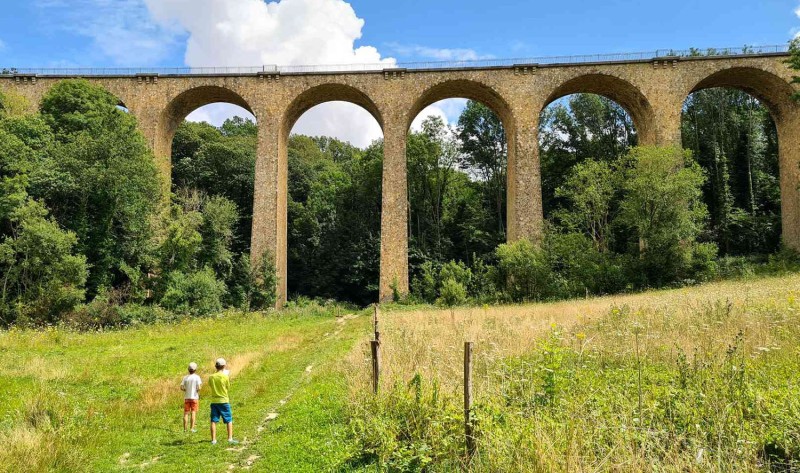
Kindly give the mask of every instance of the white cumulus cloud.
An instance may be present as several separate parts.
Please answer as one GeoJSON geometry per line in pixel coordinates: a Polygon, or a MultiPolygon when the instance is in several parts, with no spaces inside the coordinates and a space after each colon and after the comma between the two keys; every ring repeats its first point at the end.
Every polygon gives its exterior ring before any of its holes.
{"type": "MultiPolygon", "coordinates": [[[[185,62],[190,67],[219,66],[370,64],[394,65],[394,59],[383,58],[375,47],[354,45],[361,36],[364,20],[358,17],[350,4],[341,0],[283,0],[267,3],[262,0],[144,0],[154,20],[163,28],[181,28],[187,35],[185,62]]],[[[336,136],[358,146],[365,146],[382,135],[379,125],[369,113],[352,104],[332,102],[320,105],[303,115],[293,129],[295,133],[336,136]]],[[[243,110],[217,104],[190,115],[189,119],[208,121],[216,124],[234,111],[241,115],[243,110]]]]}
{"type": "Polygon", "coordinates": [[[412,57],[419,59],[432,59],[438,61],[468,61],[495,58],[491,55],[482,55],[472,49],[464,48],[438,48],[416,45],[409,45],[397,43],[389,43],[388,46],[390,50],[399,56],[412,57]]]}
{"type": "Polygon", "coordinates": [[[455,98],[440,101],[430,105],[421,111],[419,115],[414,119],[411,126],[411,130],[415,132],[421,131],[423,122],[429,117],[434,116],[441,118],[447,124],[451,126],[455,126],[467,103],[467,99],[455,98]]]}

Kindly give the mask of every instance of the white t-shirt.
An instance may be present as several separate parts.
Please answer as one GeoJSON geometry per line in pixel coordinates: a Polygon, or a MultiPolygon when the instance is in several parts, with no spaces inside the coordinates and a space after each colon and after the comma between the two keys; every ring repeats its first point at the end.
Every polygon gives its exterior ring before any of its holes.
{"type": "Polygon", "coordinates": [[[202,384],[201,378],[196,374],[191,374],[184,377],[181,383],[181,387],[185,393],[184,399],[199,400],[199,391],[202,384]]]}

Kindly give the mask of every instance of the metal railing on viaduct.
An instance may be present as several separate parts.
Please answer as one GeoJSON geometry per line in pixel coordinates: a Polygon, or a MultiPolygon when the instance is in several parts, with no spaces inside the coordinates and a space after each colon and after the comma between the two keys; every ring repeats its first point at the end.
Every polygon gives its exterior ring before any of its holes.
{"type": "Polygon", "coordinates": [[[783,45],[752,46],[677,50],[673,49],[660,49],[652,51],[578,55],[465,60],[401,62],[389,61],[379,63],[309,65],[298,65],[284,66],[272,65],[233,67],[166,67],[112,68],[92,67],[70,68],[17,68],[9,67],[0,69],[0,75],[12,75],[16,74],[63,77],[68,76],[90,77],[95,76],[132,76],[146,74],[173,75],[241,75],[266,73],[299,74],[357,72],[372,72],[387,69],[400,69],[420,71],[437,70],[491,68],[508,68],[521,65],[528,66],[546,66],[613,63],[637,62],[676,58],[730,57],[776,55],[788,54],[789,48],[788,43],[783,45]]]}

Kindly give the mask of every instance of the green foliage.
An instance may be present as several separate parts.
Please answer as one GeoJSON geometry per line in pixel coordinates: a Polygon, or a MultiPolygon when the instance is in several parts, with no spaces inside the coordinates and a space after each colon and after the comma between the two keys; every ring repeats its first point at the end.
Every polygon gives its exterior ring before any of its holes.
{"type": "Polygon", "coordinates": [[[231,248],[234,253],[248,252],[251,235],[255,166],[257,139],[256,126],[252,121],[235,118],[225,122],[220,129],[204,123],[195,123],[185,122],[178,128],[173,143],[172,153],[174,166],[172,176],[173,192],[178,194],[186,190],[198,191],[206,195],[224,197],[232,201],[237,207],[240,217],[236,222],[231,248]]]}
{"type": "Polygon", "coordinates": [[[679,279],[691,261],[693,244],[701,230],[703,222],[707,215],[707,209],[701,198],[701,190],[705,177],[698,164],[692,159],[689,151],[668,148],[636,147],[624,159],[624,195],[620,204],[620,223],[631,229],[639,247],[640,260],[634,271],[640,277],[639,284],[645,286],[651,284],[658,286],[679,279]]]}
{"type": "Polygon", "coordinates": [[[539,121],[540,152],[542,167],[542,183],[543,205],[547,218],[555,210],[565,205],[564,197],[556,197],[556,189],[564,185],[566,177],[574,166],[588,160],[611,163],[626,153],[629,148],[636,145],[638,140],[635,128],[631,118],[623,108],[610,99],[595,94],[576,94],[557,101],[543,111],[539,121]]]}
{"type": "Polygon", "coordinates": [[[415,374],[407,384],[398,384],[392,387],[386,396],[371,397],[356,404],[350,424],[350,435],[356,447],[348,463],[352,465],[376,465],[380,471],[405,472],[426,472],[433,468],[445,471],[458,469],[460,452],[463,448],[463,410],[459,409],[453,396],[441,391],[436,383],[426,382],[420,374],[415,374]]]}
{"type": "Polygon", "coordinates": [[[459,160],[460,167],[467,172],[478,174],[481,184],[481,189],[485,195],[489,213],[494,220],[495,228],[500,236],[504,235],[506,219],[506,203],[507,149],[507,141],[504,126],[500,119],[491,109],[479,102],[469,100],[458,121],[458,131],[457,135],[461,145],[461,156],[459,160]]]}
{"type": "Polygon", "coordinates": [[[649,245],[674,245],[697,236],[706,213],[706,209],[700,198],[700,189],[705,179],[702,171],[692,158],[690,152],[677,149],[649,147],[638,147],[632,149],[625,159],[623,190],[625,194],[621,203],[620,222],[634,230],[636,236],[642,244],[641,249],[645,251],[649,245]]]}
{"type": "Polygon", "coordinates": [[[44,201],[58,223],[77,234],[79,251],[87,257],[91,269],[87,283],[88,295],[93,296],[102,287],[118,286],[130,282],[128,276],[131,268],[144,273],[152,264],[152,220],[157,208],[161,187],[153,156],[137,129],[134,117],[116,108],[118,101],[102,88],[81,80],[70,80],[57,83],[42,99],[41,111],[44,122],[52,129],[56,139],[31,177],[31,195],[44,201]]]}
{"type": "MultiPolygon", "coordinates": [[[[122,125],[120,121],[131,126],[134,119],[116,108],[120,103],[118,99],[101,87],[81,79],[74,79],[61,81],[51,88],[42,99],[40,109],[42,116],[59,138],[67,140],[74,135],[87,132],[96,135],[109,131],[122,125]]],[[[127,131],[135,131],[132,127],[127,131]]]]}
{"type": "Polygon", "coordinates": [[[171,206],[170,217],[167,222],[164,238],[159,247],[160,268],[165,272],[180,271],[187,272],[196,268],[197,262],[197,256],[203,244],[203,238],[200,232],[200,228],[203,223],[203,216],[200,211],[201,197],[196,193],[188,193],[178,198],[178,201],[171,206]]]}
{"type": "Polygon", "coordinates": [[[77,239],[73,233],[61,229],[53,220],[48,218],[46,208],[41,204],[29,198],[13,210],[8,217],[10,231],[0,242],[0,281],[2,285],[0,296],[0,321],[6,326],[13,323],[23,325],[56,323],[63,314],[71,310],[83,300],[87,271],[86,259],[81,255],[73,254],[77,239]]]}
{"type": "Polygon", "coordinates": [[[684,105],[682,125],[683,148],[691,149],[695,159],[709,176],[703,186],[703,199],[710,211],[705,238],[717,242],[723,255],[739,255],[755,253],[767,254],[775,251],[779,245],[781,229],[778,148],[777,130],[768,109],[755,98],[742,91],[722,88],[702,90],[691,94],[684,105]]]}
{"type": "Polygon", "coordinates": [[[0,93],[0,119],[2,119],[10,117],[21,116],[29,106],[28,101],[22,96],[9,91],[0,93]]]}
{"type": "Polygon", "coordinates": [[[565,298],[584,296],[588,294],[607,294],[623,291],[629,283],[625,273],[625,259],[614,252],[601,252],[593,241],[582,233],[559,233],[551,230],[546,235],[544,247],[548,262],[557,284],[556,296],[565,298]]]}
{"type": "Polygon", "coordinates": [[[23,204],[28,197],[27,190],[29,180],[28,173],[34,159],[34,152],[21,141],[18,137],[0,128],[0,223],[8,220],[13,212],[23,204]]]}
{"type": "MultiPolygon", "coordinates": [[[[790,51],[790,57],[787,62],[788,64],[793,70],[800,71],[800,39],[796,38],[790,42],[789,53],[790,51]]],[[[793,83],[800,83],[800,77],[794,75],[793,79],[793,83]]],[[[794,98],[800,101],[800,93],[795,93],[794,98]]]]}
{"type": "Polygon", "coordinates": [[[499,276],[504,285],[504,294],[511,300],[516,302],[545,299],[552,296],[554,288],[554,279],[545,254],[543,250],[527,240],[521,240],[516,242],[500,245],[497,249],[498,270],[499,276]]]}
{"type": "Polygon", "coordinates": [[[199,230],[202,240],[199,260],[201,265],[205,264],[211,266],[219,277],[226,278],[230,275],[234,262],[231,247],[234,236],[234,229],[239,217],[236,206],[233,202],[224,197],[218,196],[212,196],[204,199],[202,206],[202,223],[199,230]]]}
{"type": "Polygon", "coordinates": [[[246,311],[255,310],[264,310],[274,307],[276,300],[277,277],[274,264],[269,256],[265,255],[262,261],[254,267],[248,254],[241,254],[234,265],[229,284],[228,299],[230,305],[246,311]]]}
{"type": "Polygon", "coordinates": [[[166,287],[159,303],[166,309],[182,314],[201,316],[213,314],[222,310],[222,299],[226,291],[225,284],[217,279],[214,272],[210,267],[189,274],[179,271],[171,271],[166,278],[166,287]]]}
{"type": "Polygon", "coordinates": [[[567,209],[558,214],[558,218],[566,228],[588,234],[599,251],[608,251],[611,233],[610,224],[613,217],[613,199],[620,183],[616,172],[608,162],[590,160],[575,165],[570,172],[564,184],[556,190],[556,197],[565,199],[569,203],[567,209]]]}
{"type": "Polygon", "coordinates": [[[437,300],[437,303],[444,306],[451,307],[458,305],[463,304],[467,301],[467,293],[465,285],[452,278],[448,278],[443,280],[440,290],[440,296],[437,300]]]}
{"type": "Polygon", "coordinates": [[[412,279],[411,286],[412,293],[424,301],[428,302],[432,302],[436,300],[438,296],[439,274],[438,269],[432,261],[427,261],[421,265],[419,273],[412,279]]]}
{"type": "Polygon", "coordinates": [[[334,139],[292,136],[289,145],[289,193],[288,212],[289,230],[288,255],[289,293],[349,301],[365,305],[376,300],[379,278],[381,186],[382,178],[382,142],[377,142],[363,151],[334,139]]]}
{"type": "Polygon", "coordinates": [[[179,318],[173,313],[168,311],[157,305],[143,305],[132,303],[124,303],[124,298],[114,291],[105,291],[97,295],[94,300],[89,303],[81,305],[61,318],[61,324],[67,327],[80,330],[94,330],[110,328],[120,328],[138,325],[148,325],[163,322],[174,322],[179,318]]]}

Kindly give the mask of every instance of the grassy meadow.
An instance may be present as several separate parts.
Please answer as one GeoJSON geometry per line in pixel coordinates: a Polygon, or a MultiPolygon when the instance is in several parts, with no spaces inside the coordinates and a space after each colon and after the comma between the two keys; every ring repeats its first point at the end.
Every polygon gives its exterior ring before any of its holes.
{"type": "Polygon", "coordinates": [[[690,288],[537,305],[443,310],[414,310],[384,314],[380,321],[384,374],[379,397],[369,395],[368,358],[363,348],[350,354],[352,430],[355,443],[349,465],[352,470],[451,471],[467,467],[464,457],[462,390],[464,341],[474,341],[474,413],[477,431],[477,452],[469,466],[474,471],[676,471],[798,471],[800,460],[800,275],[744,281],[731,281],[690,288]]]}
{"type": "Polygon", "coordinates": [[[800,275],[716,283],[690,288],[544,304],[472,308],[388,307],[380,312],[383,372],[379,396],[371,395],[368,341],[371,335],[370,310],[335,317],[334,310],[313,306],[266,315],[229,313],[219,317],[115,331],[81,333],[60,329],[0,331],[0,401],[5,407],[0,426],[0,469],[8,471],[272,471],[276,472],[361,471],[535,471],[794,471],[800,462],[800,281],[800,275]],[[218,355],[230,360],[235,434],[241,445],[209,445],[208,405],[202,399],[196,435],[181,432],[182,398],[178,385],[188,361],[198,361],[205,379],[218,355]],[[464,340],[475,342],[474,393],[478,451],[468,466],[464,456],[462,394],[464,340]]]}
{"type": "MultiPolygon", "coordinates": [[[[77,333],[54,328],[42,331],[12,331],[0,333],[0,354],[4,362],[0,368],[0,402],[5,406],[0,426],[0,470],[19,472],[62,471],[66,472],[131,471],[227,471],[232,468],[252,467],[259,471],[315,471],[320,457],[305,447],[314,431],[296,423],[306,439],[292,433],[285,442],[301,442],[288,457],[286,444],[276,444],[273,439],[281,434],[265,435],[269,423],[283,423],[282,414],[291,415],[288,405],[314,394],[320,406],[328,396],[347,391],[338,378],[330,378],[330,364],[351,349],[356,338],[365,335],[369,318],[352,315],[337,318],[329,311],[311,308],[264,316],[257,314],[228,314],[223,318],[201,319],[174,325],[163,325],[97,333],[77,333]],[[208,386],[202,386],[197,434],[185,434],[182,430],[182,393],[178,387],[189,360],[200,363],[199,373],[204,380],[213,372],[213,359],[222,356],[228,360],[232,373],[231,392],[235,437],[243,443],[229,449],[223,432],[219,445],[210,445],[208,406],[203,400],[208,386]],[[311,386],[325,386],[322,393],[308,394],[311,386]],[[269,413],[281,413],[275,421],[265,421],[269,413]],[[278,457],[296,468],[282,469],[278,457]],[[264,456],[270,461],[259,465],[264,456]]],[[[326,448],[317,441],[314,449],[326,448]]],[[[335,451],[321,458],[335,457],[335,451]]]]}

